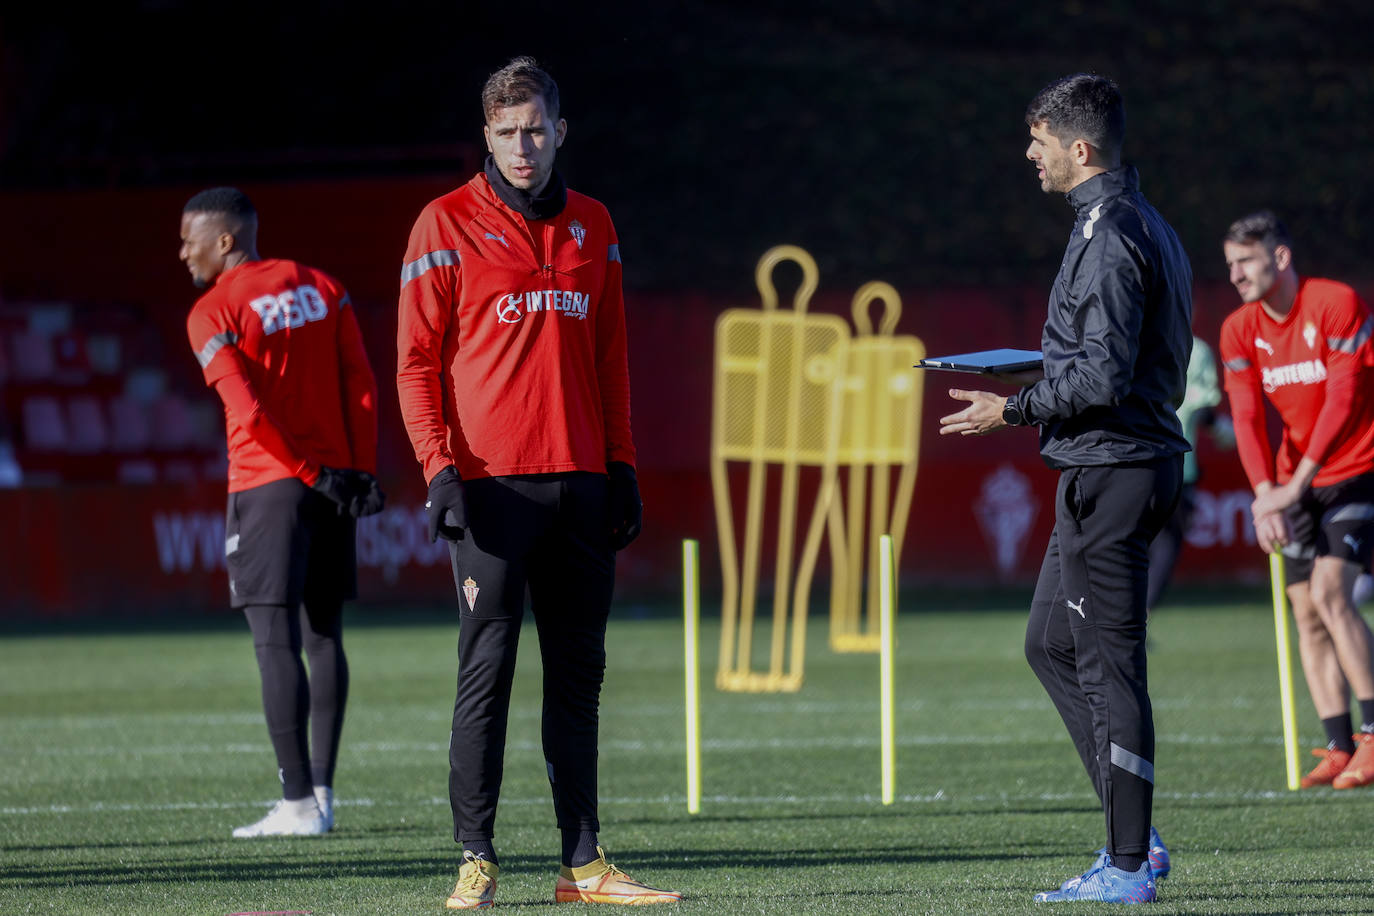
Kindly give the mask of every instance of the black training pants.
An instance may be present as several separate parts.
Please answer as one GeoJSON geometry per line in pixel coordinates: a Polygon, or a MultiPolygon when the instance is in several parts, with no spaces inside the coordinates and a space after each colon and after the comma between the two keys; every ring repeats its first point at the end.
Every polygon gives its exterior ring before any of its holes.
{"type": "Polygon", "coordinates": [[[537,629],[543,668],[542,744],[559,828],[597,831],[597,772],[599,697],[605,669],[605,635],[614,579],[614,553],[610,546],[606,476],[586,473],[478,478],[463,483],[468,526],[465,538],[450,545],[460,613],[459,670],[450,744],[450,795],[456,841],[492,838],[502,776],[510,698],[527,587],[537,629]]]}
{"type": "Polygon", "coordinates": [[[332,787],[349,687],[349,670],[342,642],[342,603],[322,601],[307,602],[296,609],[271,605],[254,605],[243,608],[251,629],[261,677],[261,693],[267,726],[278,762],[284,799],[311,797],[314,786],[332,787]],[[300,655],[303,649],[310,663],[308,676],[300,655]]]}
{"type": "Polygon", "coordinates": [[[1174,509],[1181,490],[1182,462],[1180,456],[1141,465],[1068,468],[1061,472],[1056,494],[1056,523],[1048,545],[1030,611],[1025,646],[1027,659],[1060,713],[1105,809],[1108,852],[1114,855],[1146,856],[1151,818],[1155,737],[1146,675],[1146,605],[1149,545],[1174,509]]]}

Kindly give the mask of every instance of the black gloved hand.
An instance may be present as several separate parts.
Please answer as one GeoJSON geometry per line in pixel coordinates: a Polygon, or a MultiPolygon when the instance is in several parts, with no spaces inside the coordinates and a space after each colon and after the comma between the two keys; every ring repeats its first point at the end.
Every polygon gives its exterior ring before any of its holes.
{"type": "Polygon", "coordinates": [[[317,479],[312,488],[335,503],[338,514],[343,515],[349,511],[349,506],[358,487],[354,471],[321,465],[317,479]]]}
{"type": "Polygon", "coordinates": [[[635,468],[623,462],[607,462],[608,482],[608,514],[611,525],[611,549],[618,551],[629,545],[640,533],[642,528],[643,506],[637,482],[635,468]]]}
{"type": "Polygon", "coordinates": [[[369,473],[347,468],[335,468],[322,465],[314,489],[334,502],[340,515],[347,514],[354,518],[371,515],[381,511],[385,502],[385,495],[374,476],[369,473]]]}
{"type": "Polygon", "coordinates": [[[381,512],[385,504],[385,494],[381,489],[377,480],[372,474],[361,471],[350,471],[354,478],[355,488],[354,494],[348,505],[349,514],[355,518],[372,515],[381,512]]]}
{"type": "Polygon", "coordinates": [[[432,543],[440,537],[452,541],[463,540],[467,524],[462,480],[453,466],[447,466],[430,481],[425,507],[428,519],[428,528],[432,543]]]}

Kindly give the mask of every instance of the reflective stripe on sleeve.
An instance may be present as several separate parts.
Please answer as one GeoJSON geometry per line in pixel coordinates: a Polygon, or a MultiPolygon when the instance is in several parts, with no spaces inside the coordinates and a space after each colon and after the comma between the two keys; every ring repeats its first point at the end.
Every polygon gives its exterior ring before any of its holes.
{"type": "Polygon", "coordinates": [[[1374,331],[1374,316],[1369,316],[1364,322],[1353,337],[1349,338],[1331,337],[1327,339],[1328,347],[1333,350],[1345,353],[1354,353],[1369,340],[1374,331]]]}
{"type": "Polygon", "coordinates": [[[1224,361],[1224,368],[1233,372],[1239,372],[1250,368],[1251,364],[1249,360],[1242,357],[1224,361]]]}
{"type": "Polygon", "coordinates": [[[450,249],[430,252],[404,265],[401,274],[401,283],[402,289],[412,280],[417,278],[433,268],[443,266],[454,266],[460,264],[459,251],[450,249]]]}
{"type": "Polygon", "coordinates": [[[238,334],[226,331],[210,338],[201,350],[195,354],[202,369],[206,368],[220,349],[224,346],[236,344],[238,340],[238,334]]]}

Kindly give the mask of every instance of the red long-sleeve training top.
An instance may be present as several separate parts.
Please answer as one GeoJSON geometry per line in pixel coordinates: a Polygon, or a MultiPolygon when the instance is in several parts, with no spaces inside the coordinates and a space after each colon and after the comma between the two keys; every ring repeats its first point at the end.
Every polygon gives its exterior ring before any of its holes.
{"type": "Polygon", "coordinates": [[[208,385],[218,390],[225,405],[229,463],[228,490],[233,493],[294,476],[313,485],[320,465],[350,468],[375,473],[377,444],[376,384],[348,295],[339,282],[323,272],[287,259],[247,261],[224,272],[195,304],[187,318],[188,337],[208,385]]]}
{"type": "Polygon", "coordinates": [[[569,189],[565,209],[549,219],[528,220],[499,199],[482,173],[463,186],[428,204],[414,224],[402,270],[398,322],[398,393],[404,422],[426,481],[450,464],[465,478],[575,471],[605,472],[609,460],[634,464],[621,264],[617,236],[604,205],[569,189]]]}
{"type": "Polygon", "coordinates": [[[1223,322],[1220,350],[1240,458],[1252,487],[1264,481],[1286,483],[1304,455],[1322,466],[1312,485],[1327,486],[1374,470],[1374,316],[1350,286],[1322,278],[1303,278],[1292,308],[1282,321],[1275,321],[1258,302],[1244,304],[1223,322]],[[1276,458],[1269,443],[1260,395],[1267,397],[1282,419],[1284,430],[1276,458]]]}

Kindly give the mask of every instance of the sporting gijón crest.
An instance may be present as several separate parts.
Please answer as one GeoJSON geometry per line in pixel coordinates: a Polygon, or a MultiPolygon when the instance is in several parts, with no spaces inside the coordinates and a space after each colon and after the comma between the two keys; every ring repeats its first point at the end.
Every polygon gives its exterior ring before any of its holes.
{"type": "Polygon", "coordinates": [[[479,587],[473,578],[469,576],[465,580],[462,587],[463,594],[468,604],[470,612],[475,613],[475,606],[479,591],[479,587]]]}

